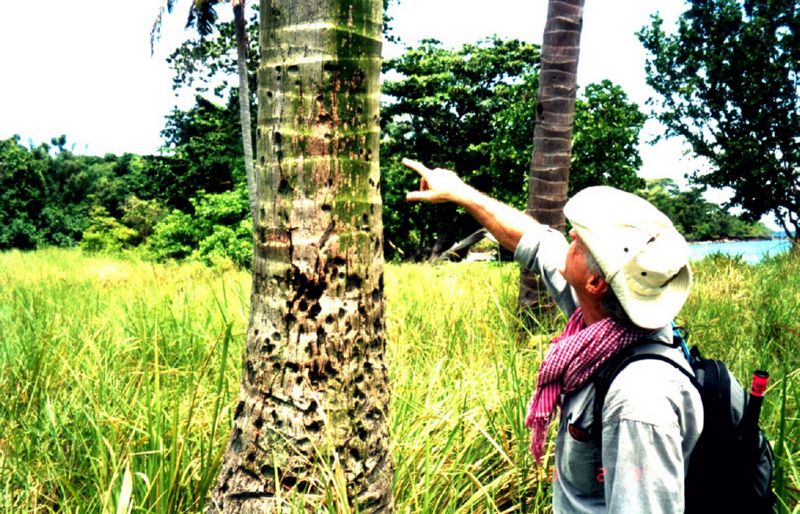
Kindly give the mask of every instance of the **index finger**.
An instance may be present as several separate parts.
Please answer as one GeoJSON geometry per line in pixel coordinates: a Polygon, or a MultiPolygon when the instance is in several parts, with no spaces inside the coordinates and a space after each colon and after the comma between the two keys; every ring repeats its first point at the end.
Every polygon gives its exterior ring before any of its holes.
{"type": "Polygon", "coordinates": [[[426,175],[426,173],[431,170],[421,162],[406,158],[402,158],[402,164],[411,169],[412,169],[418,173],[424,178],[426,175]]]}

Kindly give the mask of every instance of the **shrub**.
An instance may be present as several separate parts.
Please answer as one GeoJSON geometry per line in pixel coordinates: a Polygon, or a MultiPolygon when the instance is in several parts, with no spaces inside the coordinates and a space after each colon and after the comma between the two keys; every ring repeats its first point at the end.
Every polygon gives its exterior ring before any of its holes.
{"type": "Polygon", "coordinates": [[[248,218],[233,226],[215,225],[211,234],[200,242],[195,254],[198,259],[210,265],[218,264],[220,259],[230,260],[237,266],[241,268],[250,268],[253,250],[252,239],[252,224],[248,218]]]}
{"type": "Polygon", "coordinates": [[[94,205],[90,211],[89,222],[87,229],[83,232],[82,239],[80,243],[81,248],[89,252],[117,253],[123,250],[131,247],[133,241],[136,236],[136,232],[130,228],[123,225],[114,218],[110,216],[104,207],[94,205]]]}
{"type": "Polygon", "coordinates": [[[123,215],[121,219],[122,223],[136,232],[136,237],[133,244],[140,244],[153,234],[154,229],[157,224],[166,214],[166,210],[162,204],[156,200],[144,200],[132,195],[125,200],[122,206],[123,215]]]}
{"type": "Polygon", "coordinates": [[[210,264],[219,259],[227,259],[242,267],[249,267],[252,254],[252,225],[245,186],[241,185],[234,190],[220,193],[210,194],[201,191],[196,197],[189,199],[194,209],[194,216],[175,210],[165,216],[156,224],[152,234],[147,241],[147,254],[156,260],[181,259],[191,256],[210,264]]]}
{"type": "Polygon", "coordinates": [[[162,218],[154,228],[153,233],[147,241],[146,248],[146,255],[158,261],[173,259],[182,259],[188,257],[196,247],[201,237],[197,230],[197,224],[191,216],[176,209],[162,218]]]}

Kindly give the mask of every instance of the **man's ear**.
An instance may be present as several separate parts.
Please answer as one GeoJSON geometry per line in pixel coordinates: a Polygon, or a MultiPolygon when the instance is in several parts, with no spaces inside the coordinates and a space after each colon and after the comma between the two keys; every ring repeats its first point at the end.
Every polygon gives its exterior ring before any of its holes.
{"type": "Polygon", "coordinates": [[[593,295],[602,295],[606,293],[609,289],[609,285],[601,275],[597,274],[590,276],[586,284],[586,288],[587,292],[593,295]]]}

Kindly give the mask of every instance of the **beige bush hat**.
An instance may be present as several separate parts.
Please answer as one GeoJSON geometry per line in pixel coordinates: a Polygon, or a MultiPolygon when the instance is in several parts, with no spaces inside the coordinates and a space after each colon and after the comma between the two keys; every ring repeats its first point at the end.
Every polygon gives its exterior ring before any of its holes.
{"type": "Polygon", "coordinates": [[[635,195],[606,186],[596,186],[584,189],[568,201],[564,208],[564,214],[569,219],[580,238],[595,258],[623,308],[633,323],[643,328],[654,329],[667,325],[679,311],[688,297],[692,279],[689,263],[689,247],[682,235],[676,230],[670,219],[645,200],[635,195]]]}

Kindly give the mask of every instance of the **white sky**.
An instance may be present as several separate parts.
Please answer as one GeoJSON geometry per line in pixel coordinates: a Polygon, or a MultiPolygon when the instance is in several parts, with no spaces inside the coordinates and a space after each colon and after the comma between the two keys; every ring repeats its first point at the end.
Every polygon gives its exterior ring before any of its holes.
{"type": "MultiPolygon", "coordinates": [[[[0,0],[0,121],[0,140],[19,133],[24,144],[47,142],[53,137],[64,133],[76,153],[101,155],[108,152],[156,153],[162,143],[160,135],[165,116],[177,101],[171,89],[171,74],[164,59],[190,33],[183,30],[189,2],[179,0],[175,12],[165,20],[162,39],[151,58],[149,42],[150,28],[164,0],[50,0],[28,1],[0,0]]],[[[667,21],[674,20],[685,7],[681,0],[590,0],[586,2],[578,79],[581,86],[607,78],[622,86],[630,98],[643,105],[650,92],[644,80],[644,50],[634,35],[658,9],[667,21]]],[[[493,34],[541,43],[547,0],[403,0],[390,8],[394,30],[408,45],[422,38],[436,38],[452,48],[493,34]]],[[[682,155],[683,147],[678,141],[666,141],[654,147],[643,144],[640,149],[644,163],[641,175],[647,178],[670,176],[682,183],[682,176],[697,165],[682,155]]],[[[642,139],[648,139],[658,130],[656,122],[649,122],[642,139]]],[[[386,45],[385,55],[396,54],[399,49],[386,45]]],[[[221,15],[229,12],[225,5],[219,7],[221,15]]]]}

